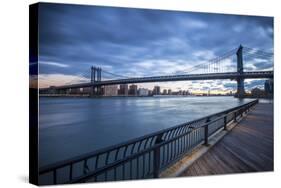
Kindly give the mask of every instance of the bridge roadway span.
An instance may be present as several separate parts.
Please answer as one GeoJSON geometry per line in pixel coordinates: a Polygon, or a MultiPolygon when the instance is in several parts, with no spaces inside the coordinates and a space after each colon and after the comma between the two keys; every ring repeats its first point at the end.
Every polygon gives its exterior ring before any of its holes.
{"type": "MultiPolygon", "coordinates": [[[[82,88],[98,86],[111,85],[121,84],[140,83],[157,82],[178,81],[199,80],[208,80],[225,79],[229,79],[233,80],[238,78],[245,79],[269,78],[273,78],[273,71],[259,71],[257,72],[245,72],[241,74],[237,72],[219,73],[199,74],[178,75],[164,76],[143,77],[135,78],[120,79],[114,80],[109,80],[97,82],[93,82],[83,83],[69,85],[57,86],[53,88],[55,89],[63,89],[78,88],[82,88]]],[[[40,90],[51,89],[49,88],[42,88],[44,89],[40,89],[40,90]]]]}
{"type": "Polygon", "coordinates": [[[194,176],[218,174],[252,172],[273,171],[273,104],[260,103],[250,112],[245,119],[244,119],[234,128],[220,141],[205,154],[197,160],[185,171],[180,176],[194,176]]]}

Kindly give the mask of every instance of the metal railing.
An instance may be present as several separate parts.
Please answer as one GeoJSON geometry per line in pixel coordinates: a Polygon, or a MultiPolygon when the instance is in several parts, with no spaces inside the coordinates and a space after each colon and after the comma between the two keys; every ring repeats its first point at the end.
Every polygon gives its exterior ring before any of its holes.
{"type": "Polygon", "coordinates": [[[222,129],[227,129],[227,124],[240,118],[251,109],[250,108],[257,104],[258,100],[253,101],[215,114],[214,114],[192,121],[173,127],[169,128],[147,135],[116,145],[112,146],[90,153],[84,155],[43,167],[39,169],[39,184],[46,184],[76,183],[90,181],[108,181],[121,180],[136,179],[155,178],[159,177],[160,172],[176,162],[197,146],[201,144],[208,145],[208,140],[210,136],[222,129]]]}

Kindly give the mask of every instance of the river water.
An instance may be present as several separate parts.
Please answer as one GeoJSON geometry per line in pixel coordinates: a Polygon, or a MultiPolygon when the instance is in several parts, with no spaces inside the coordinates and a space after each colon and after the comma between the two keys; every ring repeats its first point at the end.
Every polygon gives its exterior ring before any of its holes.
{"type": "Polygon", "coordinates": [[[71,158],[131,139],[137,137],[186,122],[240,105],[254,99],[237,99],[233,97],[128,97],[98,98],[62,98],[40,97],[39,110],[39,167],[59,161],[71,158]]]}

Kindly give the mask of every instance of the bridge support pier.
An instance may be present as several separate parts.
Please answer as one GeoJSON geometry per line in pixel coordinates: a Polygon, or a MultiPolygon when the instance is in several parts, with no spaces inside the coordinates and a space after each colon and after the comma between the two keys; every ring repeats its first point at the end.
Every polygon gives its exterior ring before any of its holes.
{"type": "Polygon", "coordinates": [[[90,95],[94,97],[97,96],[101,96],[102,94],[101,90],[101,86],[92,86],[92,90],[90,95]]]}
{"type": "Polygon", "coordinates": [[[237,81],[237,97],[239,98],[243,98],[245,96],[244,83],[244,79],[238,78],[237,81]]]}

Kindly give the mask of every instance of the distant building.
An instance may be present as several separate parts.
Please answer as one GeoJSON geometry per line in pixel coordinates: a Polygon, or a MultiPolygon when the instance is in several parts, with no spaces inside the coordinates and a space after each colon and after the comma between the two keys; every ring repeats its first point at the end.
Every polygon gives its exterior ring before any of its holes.
{"type": "Polygon", "coordinates": [[[178,92],[178,95],[182,95],[183,93],[182,89],[181,91],[180,89],[178,92]]]}
{"type": "Polygon", "coordinates": [[[83,94],[91,94],[93,90],[93,88],[91,87],[87,87],[83,88],[83,92],[82,90],[83,94]]]}
{"type": "Polygon", "coordinates": [[[258,88],[255,88],[251,90],[251,95],[255,97],[263,97],[264,95],[264,90],[262,90],[258,88]]]}
{"type": "Polygon", "coordinates": [[[189,95],[190,94],[188,90],[183,90],[182,95],[189,95]]]}
{"type": "Polygon", "coordinates": [[[104,86],[104,90],[103,93],[104,91],[104,96],[117,96],[118,94],[118,85],[107,85],[109,86],[104,86]]]}
{"type": "Polygon", "coordinates": [[[164,89],[163,91],[163,95],[167,95],[168,93],[167,89],[164,89]]]}
{"type": "Polygon", "coordinates": [[[264,84],[264,89],[266,94],[273,94],[273,80],[266,80],[264,84]]]}
{"type": "Polygon", "coordinates": [[[129,91],[129,95],[136,96],[137,94],[137,85],[133,85],[135,84],[131,85],[130,84],[129,91]]]}
{"type": "Polygon", "coordinates": [[[168,91],[168,95],[171,95],[172,94],[172,90],[170,88],[168,91]]]}
{"type": "Polygon", "coordinates": [[[72,88],[68,90],[67,93],[70,94],[79,94],[81,92],[80,88],[72,88]]]}
{"type": "Polygon", "coordinates": [[[184,93],[184,95],[190,95],[190,93],[187,89],[184,93]]]}
{"type": "Polygon", "coordinates": [[[153,93],[153,95],[160,95],[161,94],[160,91],[160,86],[154,86],[153,93]]]}
{"type": "Polygon", "coordinates": [[[120,95],[127,96],[128,94],[128,84],[121,84],[120,87],[118,95],[119,94],[120,95]]]}
{"type": "MultiPolygon", "coordinates": [[[[100,89],[96,91],[99,92],[99,95],[104,95],[104,87],[100,87],[102,88],[98,88],[100,89]]],[[[117,90],[117,92],[118,92],[118,91],[117,90]]]]}
{"type": "Polygon", "coordinates": [[[141,96],[148,96],[149,94],[149,90],[144,88],[140,88],[138,91],[138,95],[141,96]]]}

